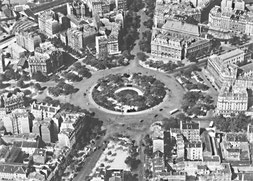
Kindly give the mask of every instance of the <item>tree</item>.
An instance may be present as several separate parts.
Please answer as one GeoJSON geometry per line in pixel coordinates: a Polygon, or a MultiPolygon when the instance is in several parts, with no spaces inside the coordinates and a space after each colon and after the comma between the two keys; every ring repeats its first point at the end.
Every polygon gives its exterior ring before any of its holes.
{"type": "Polygon", "coordinates": [[[7,69],[4,74],[5,76],[8,80],[12,80],[16,78],[15,73],[13,69],[7,69]]]}
{"type": "Polygon", "coordinates": [[[129,167],[130,165],[131,170],[136,170],[141,162],[140,160],[135,158],[136,157],[132,157],[128,156],[125,161],[125,162],[129,167]]]}
{"type": "Polygon", "coordinates": [[[25,86],[25,84],[23,80],[19,80],[17,83],[17,86],[21,88],[24,88],[25,86]]]}
{"type": "Polygon", "coordinates": [[[21,92],[22,91],[18,88],[16,88],[13,90],[13,94],[17,94],[17,92],[21,92]]]}
{"type": "Polygon", "coordinates": [[[41,71],[36,71],[38,72],[33,73],[32,78],[39,82],[44,82],[48,81],[47,75],[46,77],[41,71]]]}
{"type": "Polygon", "coordinates": [[[137,58],[142,61],[146,61],[147,57],[148,57],[145,53],[141,52],[138,52],[137,54],[137,58]]]}
{"type": "Polygon", "coordinates": [[[30,95],[32,93],[29,89],[25,89],[27,90],[24,90],[23,94],[24,92],[24,95],[30,95]]]}
{"type": "Polygon", "coordinates": [[[35,83],[37,84],[34,84],[34,88],[37,90],[41,90],[41,85],[39,83],[35,83]]]}

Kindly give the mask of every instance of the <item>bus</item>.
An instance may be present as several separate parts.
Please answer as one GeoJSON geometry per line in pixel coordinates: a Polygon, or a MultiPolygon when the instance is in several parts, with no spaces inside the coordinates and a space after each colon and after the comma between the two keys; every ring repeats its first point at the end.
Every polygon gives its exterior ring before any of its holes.
{"type": "Polygon", "coordinates": [[[172,115],[179,111],[179,109],[175,109],[171,111],[170,110],[170,115],[172,115]]]}

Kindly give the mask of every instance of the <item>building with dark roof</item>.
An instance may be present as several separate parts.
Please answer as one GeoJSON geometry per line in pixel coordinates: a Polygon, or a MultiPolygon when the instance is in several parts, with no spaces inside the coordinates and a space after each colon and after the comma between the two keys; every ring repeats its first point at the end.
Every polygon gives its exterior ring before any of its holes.
{"type": "Polygon", "coordinates": [[[23,164],[13,164],[15,163],[10,164],[6,164],[2,163],[4,164],[0,164],[0,179],[13,180],[26,180],[26,175],[27,165],[23,164]]]}
{"type": "Polygon", "coordinates": [[[31,112],[35,118],[40,119],[44,119],[48,118],[50,119],[54,117],[60,109],[60,105],[58,105],[56,106],[45,103],[39,103],[33,102],[31,105],[31,112]]]}
{"type": "Polygon", "coordinates": [[[185,144],[187,159],[188,160],[195,161],[199,160],[197,161],[203,160],[203,152],[202,141],[192,141],[185,144]]]}
{"type": "Polygon", "coordinates": [[[57,48],[49,42],[43,42],[45,43],[40,43],[39,47],[36,48],[34,54],[34,56],[29,56],[28,60],[28,64],[31,75],[39,71],[43,72],[41,73],[47,74],[55,72],[63,65],[63,52],[57,48]]]}
{"type": "Polygon", "coordinates": [[[15,93],[17,94],[4,94],[2,97],[4,104],[4,108],[5,106],[6,113],[10,113],[13,110],[21,108],[24,108],[24,93],[20,92],[15,93]]]}
{"type": "Polygon", "coordinates": [[[42,149],[36,149],[34,153],[33,154],[33,161],[37,164],[45,164],[46,160],[46,150],[42,149]]]}
{"type": "Polygon", "coordinates": [[[188,141],[199,141],[200,139],[200,129],[199,122],[187,121],[181,121],[180,124],[180,128],[181,132],[188,141]]]}

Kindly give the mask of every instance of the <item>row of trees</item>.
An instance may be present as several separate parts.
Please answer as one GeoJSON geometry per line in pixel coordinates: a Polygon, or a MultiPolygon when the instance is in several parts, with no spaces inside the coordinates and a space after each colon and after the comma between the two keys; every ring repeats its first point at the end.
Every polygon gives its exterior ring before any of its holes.
{"type": "Polygon", "coordinates": [[[123,28],[119,31],[119,47],[121,51],[122,51],[126,50],[130,52],[133,49],[135,41],[139,38],[139,34],[137,30],[140,26],[140,16],[138,16],[136,12],[129,10],[131,11],[128,11],[125,17],[124,24],[123,28]]]}
{"type": "Polygon", "coordinates": [[[203,94],[204,93],[198,92],[187,92],[183,97],[182,103],[182,107],[183,111],[189,115],[194,115],[198,116],[200,115],[204,116],[208,110],[213,109],[215,108],[213,104],[213,100],[211,96],[203,94]]]}
{"type": "Polygon", "coordinates": [[[75,86],[66,83],[62,81],[60,82],[54,87],[49,87],[48,90],[49,94],[51,94],[56,97],[60,95],[67,95],[72,94],[77,92],[79,90],[76,88],[73,87],[75,86]]]}
{"type": "Polygon", "coordinates": [[[146,61],[145,64],[149,66],[150,67],[151,67],[162,70],[168,72],[166,71],[171,71],[179,67],[179,66],[183,66],[184,65],[180,62],[177,63],[177,64],[171,61],[167,62],[169,63],[165,63],[162,61],[158,61],[148,60],[150,61],[146,61]]]}
{"type": "Polygon", "coordinates": [[[216,126],[218,130],[225,132],[237,132],[246,131],[249,123],[253,123],[253,122],[250,116],[247,116],[243,113],[241,113],[237,115],[231,115],[231,117],[225,117],[222,115],[221,115],[214,117],[213,122],[214,120],[214,125],[216,126]]]}
{"type": "MultiPolygon", "coordinates": [[[[121,56],[116,56],[108,57],[104,60],[99,60],[95,57],[93,55],[89,55],[83,60],[83,64],[84,63],[93,67],[98,68],[96,69],[101,70],[108,69],[120,66],[124,66],[129,65],[129,61],[128,58],[130,57],[128,52],[126,49],[121,56]]],[[[78,70],[81,71],[78,73],[83,73],[82,70],[78,70]]]]}
{"type": "Polygon", "coordinates": [[[150,30],[147,30],[141,34],[143,35],[141,40],[139,42],[140,50],[145,51],[143,52],[151,53],[151,45],[152,31],[150,30]]]}
{"type": "Polygon", "coordinates": [[[90,116],[94,115],[94,113],[90,113],[90,112],[86,110],[81,108],[81,107],[73,105],[74,104],[66,103],[62,103],[58,100],[53,99],[50,97],[45,97],[45,98],[42,102],[54,105],[61,105],[61,110],[63,110],[69,112],[82,112],[87,114],[85,115],[90,115],[90,116]]]}

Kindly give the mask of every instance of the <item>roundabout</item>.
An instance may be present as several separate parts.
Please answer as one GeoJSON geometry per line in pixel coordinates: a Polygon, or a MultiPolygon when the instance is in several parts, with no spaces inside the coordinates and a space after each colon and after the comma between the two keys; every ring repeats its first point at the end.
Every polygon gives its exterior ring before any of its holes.
{"type": "Polygon", "coordinates": [[[96,84],[91,87],[90,94],[90,102],[94,104],[98,108],[103,111],[108,113],[120,115],[131,115],[142,114],[146,112],[150,111],[157,107],[168,98],[168,94],[170,93],[164,83],[158,80],[153,76],[142,75],[141,73],[137,73],[129,74],[125,73],[123,74],[111,74],[98,80],[96,84]]]}

